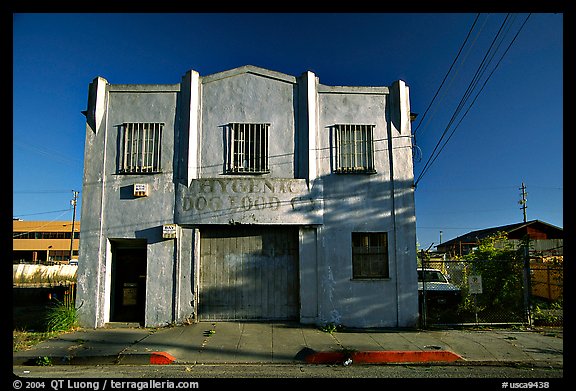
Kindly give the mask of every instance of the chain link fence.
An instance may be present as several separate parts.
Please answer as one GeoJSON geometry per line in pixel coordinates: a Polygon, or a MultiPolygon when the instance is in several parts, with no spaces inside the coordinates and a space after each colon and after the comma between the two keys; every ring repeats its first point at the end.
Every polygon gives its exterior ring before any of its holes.
{"type": "Polygon", "coordinates": [[[530,263],[530,280],[529,295],[524,288],[524,262],[507,260],[442,260],[432,259],[419,265],[419,297],[421,325],[425,326],[447,324],[526,324],[530,322],[535,325],[550,325],[561,326],[563,321],[562,301],[563,289],[563,272],[562,265],[556,262],[545,262],[534,258],[530,263]],[[440,277],[434,277],[437,272],[441,273],[440,277]]]}

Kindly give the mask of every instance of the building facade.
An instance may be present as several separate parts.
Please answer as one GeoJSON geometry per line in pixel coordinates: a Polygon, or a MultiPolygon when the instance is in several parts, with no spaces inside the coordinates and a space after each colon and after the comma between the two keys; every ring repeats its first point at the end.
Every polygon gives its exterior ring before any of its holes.
{"type": "Polygon", "coordinates": [[[168,85],[114,85],[99,77],[90,84],[88,98],[80,253],[77,300],[81,325],[99,328],[110,322],[138,322],[146,326],[160,326],[174,322],[216,320],[292,320],[309,324],[335,324],[353,327],[414,327],[417,323],[416,241],[409,90],[403,80],[384,87],[326,86],[309,70],[297,77],[253,66],[246,66],[206,76],[191,70],[184,75],[180,83],[168,85]]]}
{"type": "Polygon", "coordinates": [[[80,226],[80,222],[64,221],[33,221],[13,220],[13,264],[25,263],[28,264],[42,264],[46,265],[61,264],[67,264],[71,261],[77,261],[78,257],[80,226]],[[74,232],[74,236],[72,240],[72,232],[74,232]]]}

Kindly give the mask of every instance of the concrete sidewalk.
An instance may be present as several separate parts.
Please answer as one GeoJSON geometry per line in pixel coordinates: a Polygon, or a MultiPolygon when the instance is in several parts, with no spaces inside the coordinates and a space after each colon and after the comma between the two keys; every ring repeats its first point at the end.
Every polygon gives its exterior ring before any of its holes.
{"type": "Polygon", "coordinates": [[[49,358],[52,364],[91,365],[114,364],[236,364],[244,363],[306,364],[344,364],[349,358],[353,364],[392,364],[403,363],[424,364],[439,363],[455,365],[519,365],[563,368],[563,334],[562,329],[520,331],[500,328],[489,330],[347,330],[329,333],[320,330],[316,327],[291,323],[209,322],[154,329],[122,327],[97,329],[84,329],[60,335],[56,338],[44,341],[28,350],[13,353],[13,365],[34,365],[38,357],[49,358]]]}

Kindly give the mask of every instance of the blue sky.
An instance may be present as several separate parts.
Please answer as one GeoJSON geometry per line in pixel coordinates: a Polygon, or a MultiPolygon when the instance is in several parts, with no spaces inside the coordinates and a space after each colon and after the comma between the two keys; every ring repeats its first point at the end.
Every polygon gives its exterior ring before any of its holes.
{"type": "Polygon", "coordinates": [[[13,216],[28,220],[57,221],[72,220],[72,190],[80,191],[77,218],[81,219],[82,186],[85,121],[81,111],[86,109],[88,84],[99,75],[113,84],[176,84],[190,68],[203,76],[249,64],[296,76],[308,70],[314,71],[323,85],[386,86],[401,78],[409,85],[412,111],[419,114],[412,127],[415,132],[415,157],[417,240],[420,249],[474,230],[523,221],[519,203],[521,182],[527,184],[527,217],[563,227],[563,14],[547,13],[488,14],[464,13],[281,13],[117,14],[97,13],[17,13],[13,15],[13,216]]]}

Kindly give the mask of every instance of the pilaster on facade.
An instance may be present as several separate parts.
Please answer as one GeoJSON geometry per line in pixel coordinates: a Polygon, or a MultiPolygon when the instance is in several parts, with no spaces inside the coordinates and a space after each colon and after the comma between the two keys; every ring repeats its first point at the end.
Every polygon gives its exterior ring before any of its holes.
{"type": "Polygon", "coordinates": [[[199,146],[201,135],[201,131],[199,118],[201,111],[201,86],[199,73],[191,69],[186,75],[184,79],[184,86],[183,90],[185,97],[189,102],[187,108],[186,115],[187,117],[185,121],[188,138],[187,152],[187,159],[186,182],[189,187],[193,179],[197,179],[200,175],[199,156],[199,146]]]}
{"type": "Polygon", "coordinates": [[[318,79],[314,73],[308,71],[306,72],[307,98],[307,106],[308,142],[308,167],[307,178],[309,187],[312,187],[312,183],[317,179],[317,142],[319,122],[318,115],[318,94],[317,89],[318,83],[318,79]]]}

